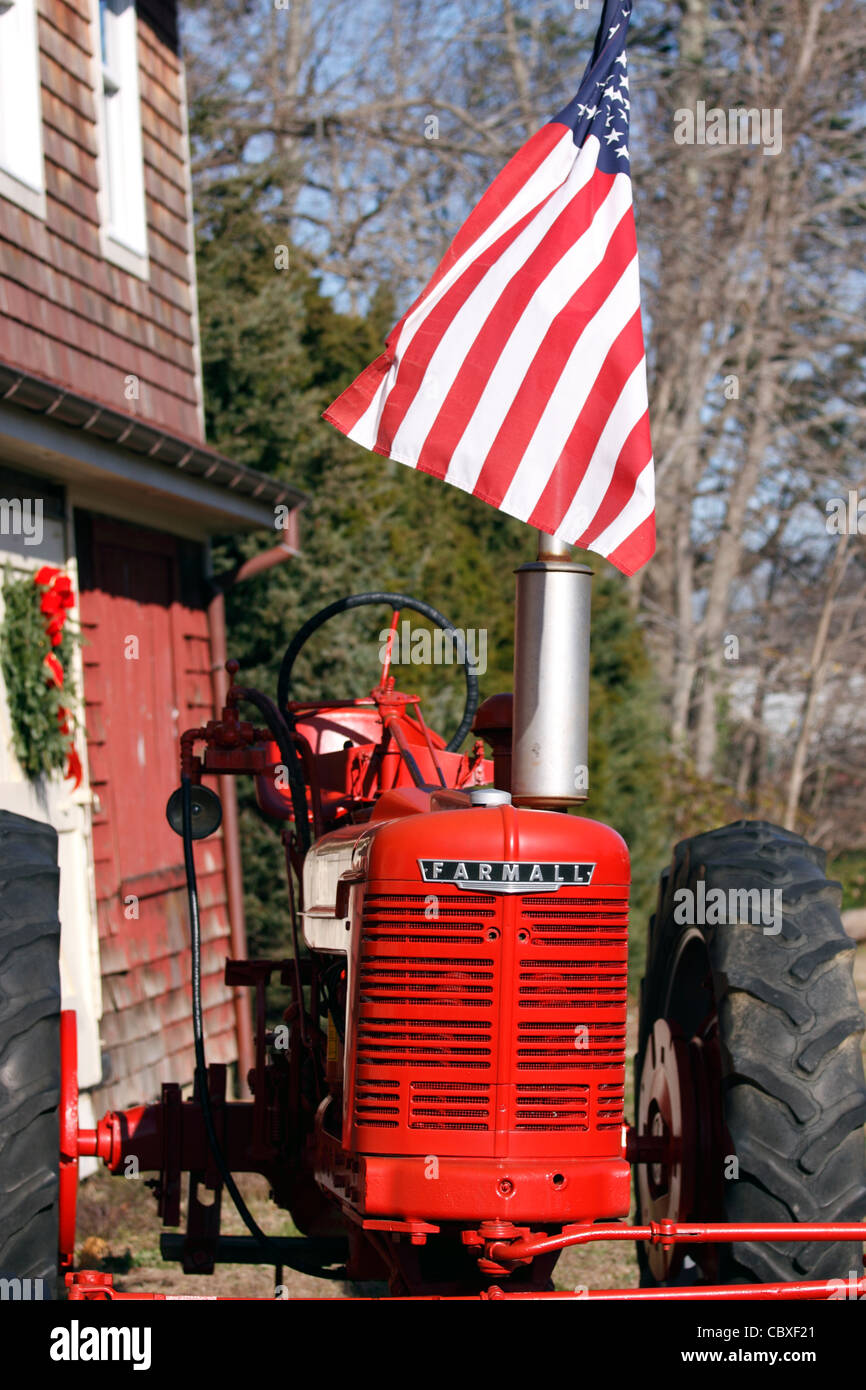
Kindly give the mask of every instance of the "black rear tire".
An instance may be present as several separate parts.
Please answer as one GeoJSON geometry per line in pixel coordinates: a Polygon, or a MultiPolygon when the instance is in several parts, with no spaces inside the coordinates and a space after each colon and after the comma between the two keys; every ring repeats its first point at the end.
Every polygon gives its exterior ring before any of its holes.
{"type": "MultiPolygon", "coordinates": [[[[60,1052],[60,1008],[59,947],[57,835],[51,826],[0,810],[0,1278],[42,1280],[42,1296],[55,1296],[58,1265],[58,1207],[60,1052]]],[[[38,1296],[39,1286],[30,1286],[30,1296],[38,1296]]]]}
{"type": "MultiPolygon", "coordinates": [[[[679,843],[661,880],[657,911],[650,924],[646,975],[642,983],[636,1081],[639,1088],[645,1050],[656,1019],[668,1018],[690,1039],[714,1012],[721,1083],[715,1101],[725,1152],[737,1158],[737,1176],[697,1172],[696,1192],[716,1192],[713,1211],[683,1213],[684,1218],[743,1222],[858,1221],[866,1219],[866,1089],[860,1043],[864,1023],[852,976],[854,946],[840,922],[841,886],[825,878],[825,855],[795,834],[769,823],[742,821],[679,843]],[[688,899],[676,895],[684,888],[696,896],[701,878],[710,890],[781,890],[781,931],[766,931],[767,918],[710,925],[677,921],[688,899]]],[[[862,1246],[846,1243],[769,1244],[744,1242],[693,1252],[707,1279],[724,1283],[847,1278],[851,1271],[862,1272],[862,1246]]],[[[689,1266],[675,1282],[696,1282],[700,1271],[689,1266]]],[[[644,1279],[651,1283],[645,1251],[640,1251],[644,1279]]]]}

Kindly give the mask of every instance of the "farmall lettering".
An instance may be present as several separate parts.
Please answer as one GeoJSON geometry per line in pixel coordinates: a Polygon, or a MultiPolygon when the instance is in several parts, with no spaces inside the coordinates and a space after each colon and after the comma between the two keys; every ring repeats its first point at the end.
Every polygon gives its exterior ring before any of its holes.
{"type": "Polygon", "coordinates": [[[479,861],[448,861],[419,858],[418,863],[424,882],[447,883],[468,890],[507,893],[553,892],[564,886],[586,886],[590,884],[595,867],[594,863],[479,861]]]}

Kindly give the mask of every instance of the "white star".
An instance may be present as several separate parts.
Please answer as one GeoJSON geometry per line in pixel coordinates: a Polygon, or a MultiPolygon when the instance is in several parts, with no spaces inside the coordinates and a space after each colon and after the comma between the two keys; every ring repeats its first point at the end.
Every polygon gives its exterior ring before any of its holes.
{"type": "Polygon", "coordinates": [[[623,157],[627,159],[629,158],[629,154],[627,148],[623,146],[615,151],[617,157],[623,157]]]}
{"type": "Polygon", "coordinates": [[[577,108],[578,115],[582,115],[586,112],[587,108],[584,104],[578,104],[576,110],[577,108]]]}
{"type": "Polygon", "coordinates": [[[615,92],[612,98],[612,102],[617,100],[624,103],[625,99],[621,92],[615,92]]]}
{"type": "Polygon", "coordinates": [[[621,80],[621,89],[629,90],[629,80],[627,75],[623,74],[621,80]]]}
{"type": "Polygon", "coordinates": [[[586,115],[588,119],[592,119],[598,111],[598,107],[594,106],[586,107],[586,115]]]}
{"type": "Polygon", "coordinates": [[[630,110],[630,103],[629,101],[624,99],[623,101],[623,105],[625,110],[630,110]]]}
{"type": "Polygon", "coordinates": [[[608,32],[608,38],[611,38],[618,30],[620,26],[618,23],[617,25],[612,27],[608,32]]]}
{"type": "Polygon", "coordinates": [[[607,133],[605,138],[608,145],[618,141],[622,137],[619,131],[614,130],[607,133]]]}
{"type": "Polygon", "coordinates": [[[619,54],[615,61],[616,63],[621,64],[625,67],[627,64],[627,56],[625,52],[619,54]]]}
{"type": "Polygon", "coordinates": [[[608,86],[604,91],[603,95],[603,99],[613,98],[617,90],[612,86],[608,86]]]}

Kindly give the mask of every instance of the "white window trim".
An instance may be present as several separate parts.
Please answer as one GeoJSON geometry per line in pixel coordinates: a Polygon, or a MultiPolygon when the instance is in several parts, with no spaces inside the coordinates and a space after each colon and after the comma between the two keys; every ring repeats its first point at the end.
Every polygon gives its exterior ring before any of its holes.
{"type": "Polygon", "coordinates": [[[47,210],[46,195],[44,190],[37,191],[0,167],[0,196],[16,204],[29,213],[43,221],[47,219],[47,210]]]}
{"type": "Polygon", "coordinates": [[[120,60],[110,75],[103,66],[99,0],[91,0],[91,26],[95,96],[97,117],[96,132],[99,184],[100,244],[103,257],[125,271],[143,280],[149,279],[148,232],[141,129],[136,6],[132,0],[111,0],[111,6],[122,29],[118,31],[123,44],[120,60]],[[119,122],[123,127],[123,174],[126,181],[126,195],[133,208],[133,221],[137,224],[131,236],[128,228],[114,228],[111,220],[109,146],[104,96],[107,77],[122,89],[124,108],[119,122]]]}
{"type": "MultiPolygon", "coordinates": [[[[46,219],[46,201],[42,128],[42,104],[36,0],[0,0],[0,81],[8,80],[8,68],[4,77],[4,65],[8,64],[19,86],[15,101],[19,121],[24,123],[30,149],[25,168],[4,160],[5,153],[0,132],[0,195],[42,220],[46,219]],[[19,39],[25,51],[13,51],[8,42],[3,43],[3,25],[12,11],[24,29],[19,29],[19,39]]],[[[15,126],[16,136],[20,139],[22,128],[20,124],[15,126]]]]}

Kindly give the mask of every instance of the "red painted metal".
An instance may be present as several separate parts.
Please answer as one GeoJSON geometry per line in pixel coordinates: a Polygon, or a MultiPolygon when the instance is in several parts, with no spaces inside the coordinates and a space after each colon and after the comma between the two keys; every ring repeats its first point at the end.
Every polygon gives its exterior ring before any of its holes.
{"type": "MultiPolygon", "coordinates": [[[[413,1295],[406,1299],[396,1294],[391,1301],[522,1301],[553,1300],[576,1301],[657,1301],[661,1302],[774,1301],[803,1301],[858,1300],[866,1298],[866,1276],[840,1290],[838,1280],[685,1287],[633,1288],[563,1291],[553,1290],[508,1292],[496,1285],[474,1294],[448,1295],[413,1295]]],[[[70,1301],[183,1301],[185,1296],[143,1292],[121,1292],[113,1289],[113,1275],[82,1271],[65,1276],[70,1301]]],[[[234,1299],[228,1296],[189,1295],[189,1299],[211,1298],[215,1301],[281,1301],[273,1299],[255,1298],[234,1299]]],[[[373,1301],[361,1298],[350,1301],[373,1301]]]]}
{"type": "Polygon", "coordinates": [[[509,1260],[530,1259],[555,1250],[601,1241],[645,1241],[652,1244],[666,1245],[748,1241],[766,1241],[776,1243],[797,1243],[809,1241],[864,1241],[864,1223],[679,1223],[664,1221],[637,1226],[598,1223],[566,1231],[554,1236],[541,1234],[521,1236],[513,1241],[494,1241],[487,1246],[490,1259],[509,1260]]]}
{"type": "MultiPolygon", "coordinates": [[[[621,1215],[628,1211],[627,1168],[623,1160],[622,1109],[625,1076],[627,851],[618,834],[588,819],[525,811],[506,806],[406,816],[370,827],[355,857],[367,885],[351,934],[353,990],[347,1018],[346,1081],[341,1128],[344,1147],[356,1154],[531,1158],[549,1159],[552,1196],[564,1219],[576,1194],[567,1181],[554,1185],[557,1159],[602,1158],[618,1173],[616,1206],[597,1215],[621,1215]],[[417,858],[446,863],[469,853],[474,861],[594,862],[592,884],[547,895],[466,892],[453,885],[422,883],[417,858]]],[[[509,1203],[522,1218],[523,1189],[517,1174],[509,1203]]],[[[414,1201],[437,1201],[428,1181],[414,1194],[414,1201]]],[[[391,1200],[404,1199],[398,1186],[391,1200]]]]}
{"type": "Polygon", "coordinates": [[[626,1162],[607,1158],[536,1157],[495,1158],[476,1155],[435,1157],[436,1179],[430,1176],[434,1156],[359,1155],[348,1177],[332,1154],[330,1165],[316,1171],[322,1185],[367,1213],[399,1213],[407,1217],[423,1213],[432,1221],[471,1223],[496,1218],[561,1225],[563,1220],[589,1218],[597,1212],[626,1212],[629,1204],[630,1170],[626,1162]]]}
{"type": "Polygon", "coordinates": [[[59,1183],[58,1187],[59,1267],[62,1274],[72,1269],[75,1248],[79,1145],[79,1099],[77,1056],[77,1029],[75,1010],[63,1010],[60,1017],[61,1081],[59,1111],[59,1183]]]}
{"type": "Polygon", "coordinates": [[[394,638],[396,633],[400,615],[400,610],[395,610],[392,615],[392,619],[385,645],[385,654],[382,665],[382,669],[380,679],[380,687],[384,687],[388,679],[391,664],[394,638]]]}

